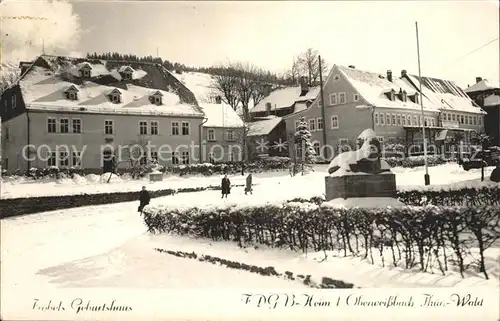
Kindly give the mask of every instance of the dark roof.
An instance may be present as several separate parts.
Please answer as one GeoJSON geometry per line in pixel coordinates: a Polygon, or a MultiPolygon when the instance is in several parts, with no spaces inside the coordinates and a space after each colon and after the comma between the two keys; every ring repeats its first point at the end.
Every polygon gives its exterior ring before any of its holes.
{"type": "Polygon", "coordinates": [[[457,96],[465,98],[469,98],[467,94],[458,86],[454,82],[446,80],[436,78],[428,77],[419,77],[415,75],[411,75],[418,80],[422,79],[422,84],[432,91],[438,93],[448,93],[457,96]]]}

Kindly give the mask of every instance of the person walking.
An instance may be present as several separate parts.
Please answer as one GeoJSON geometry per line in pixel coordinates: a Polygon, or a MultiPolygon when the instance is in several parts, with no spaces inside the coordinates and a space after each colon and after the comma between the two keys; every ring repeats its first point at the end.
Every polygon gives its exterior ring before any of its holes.
{"type": "Polygon", "coordinates": [[[246,196],[248,192],[252,195],[253,195],[252,180],[252,175],[250,172],[249,174],[246,178],[245,194],[246,196]]]}
{"type": "Polygon", "coordinates": [[[138,213],[139,211],[142,215],[142,212],[145,206],[149,204],[151,198],[149,193],[146,189],[146,186],[142,186],[142,189],[139,194],[139,198],[140,204],[138,208],[138,213]]]}
{"type": "Polygon", "coordinates": [[[500,158],[499,158],[496,163],[496,167],[495,168],[492,172],[490,176],[490,180],[494,182],[500,182],[500,158]]]}
{"type": "Polygon", "coordinates": [[[228,194],[230,194],[230,181],[226,174],[225,174],[221,182],[222,196],[221,198],[227,197],[228,194]]]}

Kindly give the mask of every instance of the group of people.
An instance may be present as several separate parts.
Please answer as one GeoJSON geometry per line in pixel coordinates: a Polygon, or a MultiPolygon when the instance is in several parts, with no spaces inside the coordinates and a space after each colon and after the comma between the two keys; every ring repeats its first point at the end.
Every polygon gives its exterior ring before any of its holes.
{"type": "MultiPolygon", "coordinates": [[[[138,212],[142,213],[144,207],[150,203],[151,197],[145,186],[142,186],[142,189],[139,194],[139,200],[140,204],[138,208],[138,212]]],[[[226,198],[230,194],[231,188],[231,183],[226,173],[222,179],[221,184],[222,198],[226,198]]],[[[252,181],[253,177],[251,173],[246,177],[245,191],[244,192],[246,196],[248,193],[253,194],[252,181]]]]}

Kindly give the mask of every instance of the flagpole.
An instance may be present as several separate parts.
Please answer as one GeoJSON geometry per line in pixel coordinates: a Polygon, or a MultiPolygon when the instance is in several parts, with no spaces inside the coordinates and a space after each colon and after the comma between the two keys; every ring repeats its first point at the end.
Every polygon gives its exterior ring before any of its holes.
{"type": "Polygon", "coordinates": [[[321,98],[320,103],[321,101],[321,107],[323,126],[322,134],[323,142],[323,157],[325,161],[328,159],[326,144],[327,145],[326,125],[325,106],[324,97],[323,86],[322,67],[321,56],[318,56],[319,64],[320,89],[320,94],[321,98]]]}
{"type": "Polygon", "coordinates": [[[420,54],[419,37],[418,26],[418,22],[415,22],[416,31],[417,47],[418,66],[419,76],[420,106],[421,104],[422,121],[421,121],[424,151],[424,156],[425,172],[424,179],[425,185],[430,185],[430,177],[428,171],[427,147],[425,131],[425,117],[423,103],[422,82],[421,71],[420,54]]]}

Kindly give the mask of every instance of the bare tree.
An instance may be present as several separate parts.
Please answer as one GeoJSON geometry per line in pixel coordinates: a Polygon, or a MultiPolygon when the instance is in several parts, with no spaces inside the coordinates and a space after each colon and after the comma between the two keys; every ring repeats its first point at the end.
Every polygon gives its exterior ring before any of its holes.
{"type": "Polygon", "coordinates": [[[20,69],[16,67],[14,67],[6,64],[4,65],[0,65],[0,95],[2,94],[5,89],[13,84],[14,84],[20,75],[20,69]]]}
{"type": "MultiPolygon", "coordinates": [[[[318,50],[312,48],[308,48],[305,52],[302,53],[294,60],[295,68],[297,68],[299,74],[303,75],[307,75],[309,84],[309,86],[317,85],[319,81],[320,70],[319,69],[319,54],[318,50]]],[[[326,63],[322,57],[322,68],[321,72],[325,75],[328,71],[328,67],[326,63]]]]}
{"type": "Polygon", "coordinates": [[[152,164],[154,164],[150,158],[150,152],[148,148],[148,141],[140,137],[138,140],[122,148],[117,151],[115,149],[114,157],[115,161],[113,165],[113,169],[110,173],[108,180],[108,184],[110,181],[114,172],[115,174],[120,164],[129,164],[129,168],[131,169],[131,174],[133,179],[140,178],[143,174],[149,170],[152,164]]]}
{"type": "Polygon", "coordinates": [[[217,74],[213,76],[213,81],[212,85],[214,90],[216,94],[220,95],[223,101],[231,106],[235,111],[239,102],[237,87],[237,72],[232,66],[230,62],[226,64],[221,64],[215,68],[217,69],[217,74]]]}
{"type": "Polygon", "coordinates": [[[298,79],[300,75],[300,68],[299,62],[297,57],[295,57],[294,56],[292,65],[290,69],[286,71],[285,75],[284,76],[288,81],[290,84],[294,85],[298,83],[298,79]]]}

